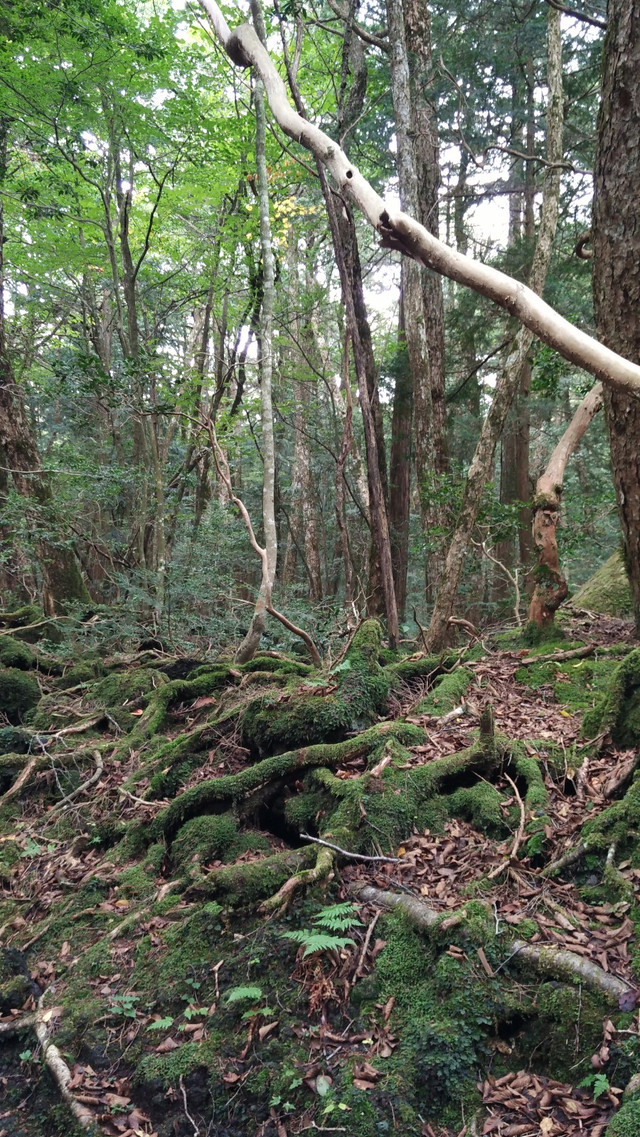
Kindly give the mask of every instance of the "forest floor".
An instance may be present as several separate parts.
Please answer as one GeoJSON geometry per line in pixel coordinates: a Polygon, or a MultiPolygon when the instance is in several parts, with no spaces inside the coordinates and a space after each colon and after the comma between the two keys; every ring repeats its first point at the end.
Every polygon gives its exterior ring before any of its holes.
{"type": "Polygon", "coordinates": [[[31,629],[34,613],[26,613],[0,631],[0,703],[5,712],[0,741],[0,1136],[95,1132],[113,1136],[285,1137],[305,1132],[434,1137],[633,1137],[640,1132],[640,990],[640,782],[635,780],[640,740],[640,658],[629,623],[585,614],[563,617],[564,640],[528,649],[515,630],[432,659],[389,654],[373,621],[364,623],[333,664],[318,672],[296,655],[263,652],[249,665],[182,657],[152,642],[134,653],[103,654],[85,630],[56,646],[31,629]]]}

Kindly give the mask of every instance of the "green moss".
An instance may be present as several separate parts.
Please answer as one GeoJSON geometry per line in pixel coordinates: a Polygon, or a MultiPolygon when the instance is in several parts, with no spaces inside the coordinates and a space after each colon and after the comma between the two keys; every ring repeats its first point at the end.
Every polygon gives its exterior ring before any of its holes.
{"type": "Polygon", "coordinates": [[[616,551],[576,593],[571,600],[571,607],[586,609],[590,611],[616,617],[632,616],[634,608],[630,584],[621,553],[616,551]]]}
{"type": "Polygon", "coordinates": [[[592,738],[599,734],[610,733],[615,744],[622,747],[632,747],[640,744],[640,649],[635,649],[616,667],[611,668],[605,693],[592,710],[585,715],[582,729],[585,737],[592,738]]]}
{"type": "Polygon", "coordinates": [[[552,1071],[554,1078],[571,1082],[575,1081],[575,1067],[581,1056],[587,1057],[597,1050],[602,1038],[602,1022],[607,1010],[605,1001],[582,987],[547,981],[538,988],[526,1027],[516,1035],[513,1061],[517,1063],[532,1063],[536,1071],[552,1071]]]}
{"type": "Polygon", "coordinates": [[[25,643],[21,642],[10,636],[0,636],[0,662],[6,667],[10,667],[17,668],[21,670],[28,670],[36,664],[35,655],[25,643]]]}
{"type": "Polygon", "coordinates": [[[445,674],[440,678],[431,692],[419,704],[417,709],[418,713],[423,714],[443,715],[458,706],[462,698],[475,677],[473,672],[463,667],[459,667],[449,673],[445,674]]]}
{"type": "Polygon", "coordinates": [[[82,684],[92,684],[96,677],[103,673],[103,669],[99,663],[92,663],[84,661],[71,667],[65,671],[63,676],[58,683],[58,688],[64,690],[75,687],[82,684]]]}
{"type": "Polygon", "coordinates": [[[236,819],[231,812],[217,815],[201,815],[190,820],[180,829],[172,845],[171,856],[176,868],[184,870],[194,861],[206,864],[213,860],[221,860],[226,863],[232,862],[244,852],[250,850],[266,852],[270,850],[269,840],[258,834],[239,833],[236,819]]]}
{"type": "Polygon", "coordinates": [[[561,626],[555,621],[542,627],[531,621],[528,621],[521,634],[522,645],[532,648],[560,643],[565,639],[565,634],[561,626]]]}
{"type": "Polygon", "coordinates": [[[340,684],[336,694],[316,695],[311,687],[301,694],[299,683],[286,700],[279,694],[267,695],[252,702],[242,716],[241,725],[244,744],[260,755],[271,753],[280,749],[298,747],[321,740],[326,742],[337,741],[347,733],[364,729],[385,709],[388,698],[390,679],[378,662],[382,636],[380,625],[374,620],[367,620],[359,627],[343,662],[335,672],[332,679],[340,684]]]}
{"type": "Polygon", "coordinates": [[[608,1126],[606,1131],[607,1137],[636,1137],[640,1131],[640,1101],[630,1101],[623,1104],[620,1110],[613,1117],[608,1126]]]}
{"type": "Polygon", "coordinates": [[[35,677],[16,668],[0,668],[0,711],[12,722],[18,721],[31,709],[36,706],[40,698],[40,690],[35,677]]]}
{"type": "Polygon", "coordinates": [[[501,809],[502,795],[493,785],[480,780],[476,785],[469,787],[463,787],[453,792],[447,799],[447,809],[450,817],[459,817],[468,819],[481,831],[491,834],[504,834],[506,829],[504,816],[501,809]]]}
{"type": "Polygon", "coordinates": [[[0,755],[13,754],[24,754],[28,753],[31,741],[31,736],[27,731],[14,727],[0,727],[0,755]]]}

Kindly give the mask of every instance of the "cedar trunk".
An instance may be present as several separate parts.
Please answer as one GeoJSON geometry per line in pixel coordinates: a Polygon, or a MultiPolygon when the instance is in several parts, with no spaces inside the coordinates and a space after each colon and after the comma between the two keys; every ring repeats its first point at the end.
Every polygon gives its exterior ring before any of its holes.
{"type": "MultiPolygon", "coordinates": [[[[640,0],[609,0],[605,49],[602,100],[598,128],[598,143],[594,174],[595,197],[593,210],[594,304],[598,335],[609,346],[636,362],[640,360],[640,226],[638,222],[638,202],[640,189],[640,0]]],[[[632,589],[637,633],[640,626],[640,397],[606,388],[604,400],[623,541],[624,558],[632,589]]]]}

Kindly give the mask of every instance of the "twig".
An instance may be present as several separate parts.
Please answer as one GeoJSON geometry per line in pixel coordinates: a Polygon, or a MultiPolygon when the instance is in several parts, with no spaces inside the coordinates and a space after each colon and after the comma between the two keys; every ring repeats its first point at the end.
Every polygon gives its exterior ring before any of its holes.
{"type": "Polygon", "coordinates": [[[69,794],[53,805],[47,816],[49,817],[55,812],[60,809],[90,787],[99,780],[103,772],[104,766],[102,756],[99,750],[95,749],[91,751],[96,764],[96,768],[93,774],[84,782],[69,794]]]}
{"type": "Polygon", "coordinates": [[[348,858],[369,862],[377,862],[400,863],[402,858],[398,858],[383,856],[373,856],[360,854],[346,850],[328,841],[313,837],[305,833],[300,833],[301,838],[308,841],[328,848],[348,858]]]}
{"type": "Polygon", "coordinates": [[[31,774],[38,764],[42,759],[42,754],[36,754],[29,761],[13,784],[9,788],[0,798],[0,804],[3,804],[9,800],[17,794],[28,780],[31,774]]]}
{"type": "Polygon", "coordinates": [[[366,934],[361,952],[359,962],[355,974],[355,979],[359,978],[363,975],[365,958],[368,950],[374,928],[381,914],[381,910],[378,910],[370,923],[366,934]]]}
{"type": "Polygon", "coordinates": [[[518,627],[522,627],[522,620],[520,614],[520,610],[521,596],[519,582],[519,571],[517,568],[513,574],[506,565],[498,559],[492,551],[488,549],[486,541],[479,542],[473,541],[472,543],[481,550],[488,560],[501,569],[515,589],[514,616],[518,627]]]}
{"type": "Polygon", "coordinates": [[[492,869],[487,875],[487,880],[493,880],[504,870],[509,868],[516,859],[518,850],[524,837],[526,821],[526,813],[523,801],[515,783],[511,777],[505,773],[505,777],[509,782],[513,789],[520,811],[520,823],[516,833],[511,851],[507,859],[506,859],[492,869]]]}

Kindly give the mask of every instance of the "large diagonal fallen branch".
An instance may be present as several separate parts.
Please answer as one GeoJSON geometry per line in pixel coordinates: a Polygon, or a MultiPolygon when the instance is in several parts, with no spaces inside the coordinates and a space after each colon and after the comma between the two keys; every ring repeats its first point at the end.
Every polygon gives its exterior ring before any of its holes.
{"type": "Polygon", "coordinates": [[[244,24],[231,31],[215,0],[199,0],[218,38],[232,61],[240,67],[253,66],[263,82],[269,105],[278,124],[287,135],[311,151],[330,171],[339,190],[359,207],[382,238],[382,246],[398,250],[433,270],[470,288],[492,300],[518,319],[540,339],[558,351],[562,356],[610,385],[636,392],[640,390],[640,366],[625,359],[568,322],[529,288],[505,274],[449,248],[412,217],[386,203],[350,161],[347,155],[330,136],[296,112],[289,102],[286,88],[269,55],[250,25],[244,24]]]}

